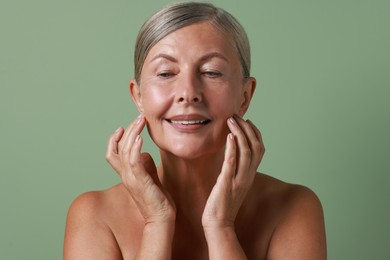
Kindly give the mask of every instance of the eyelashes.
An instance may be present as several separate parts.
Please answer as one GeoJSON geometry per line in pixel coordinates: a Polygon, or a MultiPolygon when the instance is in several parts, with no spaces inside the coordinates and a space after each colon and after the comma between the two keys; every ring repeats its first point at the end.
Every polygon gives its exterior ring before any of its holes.
{"type": "Polygon", "coordinates": [[[168,79],[173,77],[174,75],[175,77],[175,74],[170,72],[160,72],[162,73],[158,73],[157,76],[158,77],[162,79],[168,79]]]}
{"type": "Polygon", "coordinates": [[[202,72],[202,76],[203,75],[210,78],[217,78],[222,76],[223,74],[221,72],[217,71],[204,71],[206,72],[202,72]]]}
{"type": "MultiPolygon", "coordinates": [[[[223,75],[223,73],[219,71],[214,71],[214,70],[212,71],[204,71],[199,73],[199,75],[200,75],[207,78],[213,78],[211,79],[222,77],[223,75]]],[[[164,72],[159,72],[155,75],[159,78],[162,79],[169,79],[174,77],[178,75],[179,73],[168,71],[162,71],[164,72]]]]}

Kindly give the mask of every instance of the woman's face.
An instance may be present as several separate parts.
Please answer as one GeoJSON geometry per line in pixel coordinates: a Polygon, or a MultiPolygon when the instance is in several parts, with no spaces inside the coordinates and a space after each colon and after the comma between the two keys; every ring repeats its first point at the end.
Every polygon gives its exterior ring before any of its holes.
{"type": "Polygon", "coordinates": [[[206,22],[202,22],[182,28],[168,35],[152,47],[145,60],[141,75],[140,86],[133,80],[130,85],[132,96],[139,110],[143,112],[147,121],[150,135],[159,148],[182,158],[194,159],[200,156],[219,151],[224,147],[229,130],[226,122],[227,118],[235,114],[242,116],[247,109],[255,87],[255,80],[251,77],[243,83],[240,63],[237,53],[230,40],[213,26],[206,22]]]}

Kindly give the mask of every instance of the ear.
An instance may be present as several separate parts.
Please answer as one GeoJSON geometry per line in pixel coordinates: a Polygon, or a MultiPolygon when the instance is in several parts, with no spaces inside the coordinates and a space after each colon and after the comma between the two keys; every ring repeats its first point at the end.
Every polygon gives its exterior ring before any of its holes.
{"type": "Polygon", "coordinates": [[[245,82],[243,88],[242,96],[242,100],[240,106],[239,114],[242,118],[248,109],[252,98],[256,88],[256,79],[253,77],[249,77],[245,82]]]}
{"type": "Polygon", "coordinates": [[[133,100],[138,109],[138,110],[141,114],[143,111],[142,96],[140,88],[136,81],[134,79],[130,81],[129,86],[130,93],[133,100]]]}

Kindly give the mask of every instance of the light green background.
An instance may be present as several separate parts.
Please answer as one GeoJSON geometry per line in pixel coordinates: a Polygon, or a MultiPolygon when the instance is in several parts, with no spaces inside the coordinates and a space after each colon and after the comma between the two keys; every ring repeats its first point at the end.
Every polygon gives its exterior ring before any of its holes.
{"type": "MultiPolygon", "coordinates": [[[[390,69],[390,1],[350,1],[344,0],[322,1],[309,0],[285,1],[220,1],[211,1],[225,8],[238,18],[246,28],[252,45],[253,73],[259,83],[248,117],[261,129],[267,150],[259,170],[286,181],[303,184],[314,190],[321,199],[325,211],[329,259],[389,259],[390,233],[389,151],[390,69]]],[[[0,0],[0,174],[0,259],[61,259],[64,227],[67,209],[73,199],[82,192],[106,188],[120,181],[104,160],[107,137],[119,126],[126,126],[137,114],[128,94],[127,84],[132,75],[132,53],[137,30],[145,19],[169,1],[36,0],[32,1],[0,0]]],[[[144,149],[151,151],[150,141],[144,149]]]]}

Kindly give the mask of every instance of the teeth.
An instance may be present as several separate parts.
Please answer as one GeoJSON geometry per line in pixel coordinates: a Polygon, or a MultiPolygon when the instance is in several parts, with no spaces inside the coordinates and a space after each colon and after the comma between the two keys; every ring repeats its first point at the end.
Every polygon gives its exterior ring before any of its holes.
{"type": "Polygon", "coordinates": [[[177,124],[189,125],[196,124],[203,124],[207,122],[207,120],[171,120],[172,123],[177,124]]]}

